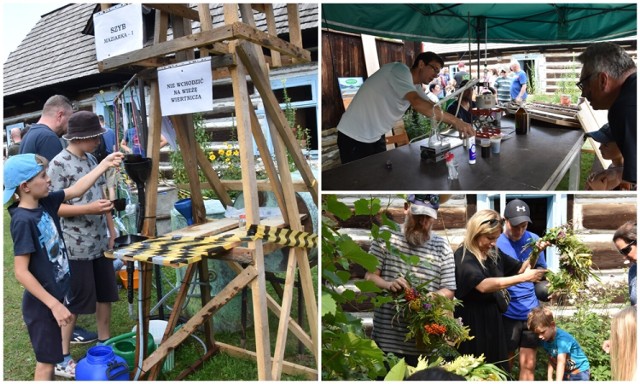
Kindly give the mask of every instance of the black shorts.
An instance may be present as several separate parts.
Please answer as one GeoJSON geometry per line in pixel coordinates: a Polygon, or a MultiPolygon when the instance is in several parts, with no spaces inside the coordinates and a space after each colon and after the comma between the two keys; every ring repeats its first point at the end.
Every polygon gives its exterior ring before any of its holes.
{"type": "Polygon", "coordinates": [[[97,259],[84,261],[69,260],[71,279],[71,284],[68,307],[69,311],[74,314],[93,314],[96,310],[96,302],[102,303],[115,302],[119,300],[115,274],[113,267],[113,260],[103,256],[97,259]]]}
{"type": "Polygon", "coordinates": [[[25,291],[22,302],[22,306],[23,318],[25,322],[34,351],[37,363],[56,364],[63,361],[61,330],[52,312],[46,305],[29,293],[25,291]]]}
{"type": "Polygon", "coordinates": [[[536,334],[528,329],[527,325],[527,321],[511,319],[503,316],[503,322],[507,339],[507,347],[508,351],[514,351],[520,347],[536,349],[538,345],[538,338],[536,334]]]}

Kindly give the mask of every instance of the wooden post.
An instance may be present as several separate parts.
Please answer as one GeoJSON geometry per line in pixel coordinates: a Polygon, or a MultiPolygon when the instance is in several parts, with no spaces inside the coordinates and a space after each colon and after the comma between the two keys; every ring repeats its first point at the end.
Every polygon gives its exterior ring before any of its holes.
{"type": "MultiPolygon", "coordinates": [[[[288,3],[287,6],[288,21],[289,33],[289,39],[291,43],[301,48],[303,47],[302,40],[301,30],[299,18],[298,5],[294,3],[288,3]]],[[[294,57],[293,61],[294,63],[298,61],[294,57]]]]}
{"type": "MultiPolygon", "coordinates": [[[[277,36],[277,32],[274,13],[273,4],[264,4],[264,11],[267,24],[267,30],[270,35],[277,36]]],[[[271,62],[271,66],[275,68],[282,66],[282,62],[280,53],[274,49],[270,50],[271,62]]]]}
{"type": "MultiPolygon", "coordinates": [[[[294,248],[290,250],[282,302],[272,373],[273,380],[280,380],[282,371],[293,292],[296,274],[296,263],[301,263],[301,273],[303,284],[303,293],[309,309],[307,312],[313,340],[316,347],[311,349],[318,362],[317,349],[318,344],[317,325],[317,310],[315,297],[306,250],[299,248],[294,248]]],[[[271,126],[274,149],[283,188],[283,195],[288,213],[287,221],[293,230],[303,230],[299,220],[299,214],[291,176],[288,166],[288,160],[285,152],[281,150],[283,143],[281,134],[271,126]]],[[[253,82],[258,83],[268,77],[268,72],[262,52],[256,45],[243,42],[238,50],[245,65],[249,62],[248,58],[254,59],[252,64],[256,64],[250,72],[253,82]]],[[[263,86],[261,93],[267,111],[279,111],[280,115],[275,116],[271,115],[272,119],[284,117],[275,97],[265,97],[266,92],[263,86]]],[[[253,15],[249,7],[240,6],[244,22],[250,25],[254,24],[253,15]]],[[[300,149],[296,142],[295,146],[300,153],[300,149]]],[[[292,135],[289,129],[285,132],[292,135]]]]}
{"type": "MultiPolygon", "coordinates": [[[[257,189],[254,157],[252,151],[251,124],[249,108],[253,108],[250,104],[247,86],[247,73],[243,64],[238,61],[238,66],[230,68],[232,80],[234,97],[236,107],[237,129],[242,171],[242,181],[247,224],[257,224],[260,220],[259,215],[257,189]]],[[[262,247],[262,241],[249,242],[249,248],[255,250],[254,257],[254,265],[258,273],[257,277],[251,282],[257,362],[258,370],[258,380],[272,380],[271,369],[270,339],[266,299],[265,300],[266,285],[264,261],[264,255],[262,247]]],[[[224,15],[225,23],[230,24],[238,21],[238,10],[236,4],[224,4],[224,15]]],[[[230,53],[235,54],[236,42],[230,42],[229,47],[230,53]]]]}
{"type": "Polygon", "coordinates": [[[269,79],[264,75],[263,66],[256,52],[252,47],[252,43],[245,41],[238,44],[237,49],[238,55],[243,62],[249,73],[264,102],[265,110],[274,122],[279,134],[279,136],[283,138],[285,146],[293,158],[294,162],[314,199],[317,205],[318,191],[318,185],[312,173],[309,165],[303,155],[301,149],[290,128],[275,96],[271,88],[269,79]]]}

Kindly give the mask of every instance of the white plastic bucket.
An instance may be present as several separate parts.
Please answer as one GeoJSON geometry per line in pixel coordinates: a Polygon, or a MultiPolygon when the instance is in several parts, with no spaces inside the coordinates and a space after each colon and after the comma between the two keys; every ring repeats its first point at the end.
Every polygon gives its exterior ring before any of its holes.
{"type": "MultiPolygon", "coordinates": [[[[152,336],[156,345],[160,346],[165,330],[168,324],[168,322],[164,320],[149,320],[149,332],[152,336]]],[[[169,372],[173,370],[175,364],[174,357],[174,350],[172,350],[168,353],[161,371],[165,372],[169,372]]],[[[137,326],[134,326],[132,331],[136,331],[137,326]]]]}

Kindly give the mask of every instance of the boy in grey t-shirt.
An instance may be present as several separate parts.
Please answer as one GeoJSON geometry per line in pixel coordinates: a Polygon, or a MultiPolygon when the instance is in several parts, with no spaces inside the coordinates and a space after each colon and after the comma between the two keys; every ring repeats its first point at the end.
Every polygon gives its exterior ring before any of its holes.
{"type": "MultiPolygon", "coordinates": [[[[102,188],[106,184],[103,176],[85,194],[62,205],[59,210],[65,241],[68,247],[71,278],[68,308],[74,316],[70,324],[62,328],[62,343],[64,362],[56,366],[55,374],[64,377],[75,377],[75,363],[70,354],[70,342],[76,319],[78,314],[96,314],[98,337],[98,341],[103,342],[110,338],[111,303],[119,300],[112,260],[106,258],[103,253],[107,249],[112,249],[116,233],[111,213],[113,206],[110,200],[104,198],[102,188]]],[[[54,189],[63,189],[75,184],[78,179],[96,167],[96,160],[91,154],[100,143],[100,137],[106,130],[101,126],[97,115],[91,112],[80,111],[73,114],[69,120],[68,133],[62,137],[69,142],[68,147],[59,153],[51,162],[48,172],[54,189]]]]}

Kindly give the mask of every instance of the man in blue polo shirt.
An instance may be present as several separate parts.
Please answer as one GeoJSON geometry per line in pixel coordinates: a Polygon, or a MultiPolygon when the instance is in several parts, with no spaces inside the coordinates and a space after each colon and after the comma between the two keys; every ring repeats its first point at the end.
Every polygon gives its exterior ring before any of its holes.
{"type": "MultiPolygon", "coordinates": [[[[503,315],[504,328],[507,333],[507,339],[509,355],[509,365],[512,366],[512,358],[519,347],[520,351],[520,370],[519,381],[534,380],[534,374],[536,362],[536,349],[538,345],[538,338],[535,333],[529,330],[527,326],[527,318],[530,311],[540,305],[536,296],[534,282],[524,282],[508,288],[511,300],[507,310],[503,315]]],[[[531,239],[538,241],[539,236],[527,230],[527,225],[531,223],[529,206],[523,200],[515,199],[506,204],[504,213],[506,228],[498,239],[496,244],[500,251],[517,260],[523,262],[529,258],[532,248],[527,246],[531,239]]],[[[547,268],[544,252],[541,252],[535,267],[547,268]]]]}

